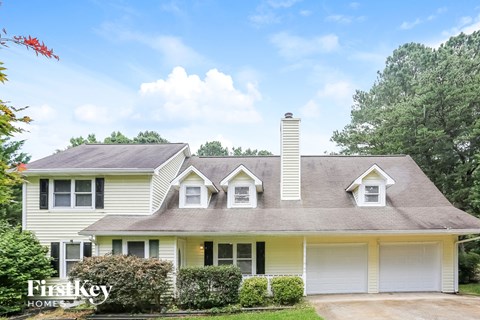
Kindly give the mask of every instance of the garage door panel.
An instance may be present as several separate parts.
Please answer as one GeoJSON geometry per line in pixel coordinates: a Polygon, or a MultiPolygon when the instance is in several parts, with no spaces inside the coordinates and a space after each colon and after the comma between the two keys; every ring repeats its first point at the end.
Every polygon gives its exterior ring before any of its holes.
{"type": "Polygon", "coordinates": [[[367,291],[367,245],[361,245],[354,246],[348,245],[327,245],[325,246],[312,246],[307,248],[307,283],[306,288],[308,294],[325,293],[358,293],[367,291]]]}
{"type": "Polygon", "coordinates": [[[408,244],[388,245],[384,244],[380,246],[380,281],[379,288],[381,292],[434,291],[440,291],[441,271],[441,266],[439,244],[430,243],[428,244],[408,244]]]}

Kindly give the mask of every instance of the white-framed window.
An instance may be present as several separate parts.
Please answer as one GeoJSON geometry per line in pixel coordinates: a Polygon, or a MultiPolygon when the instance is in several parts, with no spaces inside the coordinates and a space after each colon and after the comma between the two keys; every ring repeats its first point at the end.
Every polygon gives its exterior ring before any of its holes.
{"type": "Polygon", "coordinates": [[[253,247],[252,243],[244,242],[246,243],[237,243],[217,243],[217,265],[237,265],[240,269],[243,274],[253,274],[254,272],[253,268],[254,264],[253,257],[254,256],[253,247]]]}
{"type": "Polygon", "coordinates": [[[185,189],[185,205],[200,205],[201,203],[201,187],[199,186],[186,186],[185,189]]]}
{"type": "Polygon", "coordinates": [[[189,182],[181,185],[180,189],[179,198],[179,208],[208,208],[208,201],[209,193],[206,186],[202,182],[192,181],[194,182],[189,182]]]}
{"type": "Polygon", "coordinates": [[[379,203],[380,201],[380,186],[378,185],[365,185],[364,199],[365,203],[379,203]]]}
{"type": "Polygon", "coordinates": [[[62,254],[63,258],[61,261],[61,269],[62,271],[61,276],[64,278],[68,277],[68,275],[72,267],[83,259],[83,247],[82,242],[74,242],[70,241],[68,242],[63,242],[62,250],[62,254]]]}
{"type": "Polygon", "coordinates": [[[52,208],[74,208],[93,209],[95,206],[94,201],[95,203],[95,186],[94,179],[55,179],[52,181],[53,185],[53,191],[51,196],[53,200],[52,208]]]}
{"type": "Polygon", "coordinates": [[[227,206],[229,208],[255,208],[257,205],[257,196],[256,189],[253,182],[244,181],[239,182],[232,182],[228,187],[227,193],[228,193],[227,197],[228,201],[227,206]]]}

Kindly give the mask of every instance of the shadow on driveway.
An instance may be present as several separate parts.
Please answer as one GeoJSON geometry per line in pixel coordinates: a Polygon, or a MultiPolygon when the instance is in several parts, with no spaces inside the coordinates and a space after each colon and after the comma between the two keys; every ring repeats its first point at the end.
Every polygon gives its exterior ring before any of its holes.
{"type": "Polygon", "coordinates": [[[360,320],[447,320],[455,319],[462,320],[480,320],[480,297],[472,296],[448,294],[436,293],[394,293],[392,294],[354,294],[320,295],[310,296],[307,298],[314,306],[318,314],[326,320],[347,320],[351,319],[360,320]]]}

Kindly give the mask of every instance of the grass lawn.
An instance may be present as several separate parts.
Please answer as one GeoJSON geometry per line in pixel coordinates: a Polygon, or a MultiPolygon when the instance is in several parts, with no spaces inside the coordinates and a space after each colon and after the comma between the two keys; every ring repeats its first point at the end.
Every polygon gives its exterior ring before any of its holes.
{"type": "Polygon", "coordinates": [[[459,287],[459,292],[465,294],[480,295],[480,283],[471,283],[469,284],[460,284],[459,287]]]}
{"type": "MultiPolygon", "coordinates": [[[[311,306],[307,308],[303,308],[287,310],[276,311],[260,312],[251,312],[235,314],[228,315],[224,315],[201,317],[192,317],[178,318],[176,319],[189,320],[298,320],[322,320],[322,318],[317,315],[316,311],[311,306]]],[[[164,318],[158,318],[161,319],[166,319],[164,318]]]]}

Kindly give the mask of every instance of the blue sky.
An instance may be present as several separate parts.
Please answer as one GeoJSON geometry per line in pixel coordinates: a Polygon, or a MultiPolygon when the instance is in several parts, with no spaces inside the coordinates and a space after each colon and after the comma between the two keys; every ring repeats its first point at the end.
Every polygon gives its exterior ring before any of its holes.
{"type": "Polygon", "coordinates": [[[219,140],[228,147],[248,147],[279,152],[279,120],[286,111],[302,119],[302,154],[319,154],[338,150],[329,140],[334,130],[341,130],[349,121],[352,96],[357,89],[368,90],[376,79],[376,72],[383,68],[385,59],[400,45],[410,42],[418,42],[434,47],[460,32],[470,33],[480,28],[480,7],[476,1],[315,1],[277,0],[243,1],[115,1],[111,0],[71,1],[56,0],[40,1],[22,1],[4,0],[0,8],[0,27],[6,28],[10,35],[31,35],[40,38],[60,56],[60,61],[49,61],[19,47],[0,48],[0,59],[8,69],[9,82],[1,86],[1,98],[17,106],[29,106],[27,113],[35,120],[19,138],[26,139],[25,150],[38,159],[68,145],[70,137],[95,133],[100,140],[116,129],[131,137],[144,130],[155,130],[172,142],[188,142],[193,152],[205,141],[219,140]]]}

